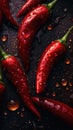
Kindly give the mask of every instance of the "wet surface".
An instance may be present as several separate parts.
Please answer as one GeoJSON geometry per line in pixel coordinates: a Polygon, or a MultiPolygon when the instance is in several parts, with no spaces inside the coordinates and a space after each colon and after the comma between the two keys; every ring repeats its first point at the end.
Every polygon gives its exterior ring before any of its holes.
{"type": "MultiPolygon", "coordinates": [[[[42,115],[42,120],[40,121],[28,110],[27,109],[21,100],[14,87],[8,79],[5,73],[3,73],[4,79],[6,86],[7,89],[2,103],[0,118],[0,130],[29,130],[27,129],[38,130],[64,130],[67,126],[67,124],[64,124],[59,120],[51,114],[46,111],[43,111],[39,108],[38,108],[42,115]],[[17,101],[19,105],[18,109],[14,110],[16,111],[11,111],[8,109],[8,105],[7,104],[12,100],[17,101]]],[[[53,10],[50,20],[43,26],[42,27],[36,35],[32,44],[31,51],[31,63],[30,70],[28,74],[29,85],[30,87],[31,95],[36,95],[35,90],[35,76],[38,63],[40,57],[45,48],[49,45],[52,40],[55,40],[61,38],[65,33],[68,29],[69,27],[73,25],[73,1],[71,0],[68,1],[64,0],[59,0],[54,9],[53,10]],[[51,26],[55,25],[54,28],[49,27],[50,24],[51,26]],[[66,17],[61,17],[64,16],[66,17]]],[[[53,69],[53,70],[48,80],[47,86],[45,92],[40,96],[44,96],[49,97],[53,99],[61,101],[67,104],[72,107],[73,107],[73,30],[72,32],[69,36],[67,42],[67,50],[66,54],[57,64],[53,69]]],[[[18,47],[17,36],[17,29],[12,27],[8,22],[4,20],[2,29],[0,32],[0,44],[6,52],[15,56],[20,60],[18,56],[17,45],[18,47]]],[[[14,1],[16,0],[11,0],[10,3],[11,10],[12,14],[19,23],[22,19],[23,18],[18,19],[17,20],[16,15],[20,7],[23,5],[24,1],[25,0],[20,0],[14,1]]],[[[46,1],[49,2],[49,0],[46,1]]],[[[68,128],[69,130],[71,129],[69,128],[68,128]]]]}

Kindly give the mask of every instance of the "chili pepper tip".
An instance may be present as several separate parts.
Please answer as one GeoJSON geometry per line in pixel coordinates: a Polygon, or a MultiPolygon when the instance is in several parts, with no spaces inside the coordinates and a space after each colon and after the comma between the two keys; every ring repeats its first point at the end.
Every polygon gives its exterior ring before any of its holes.
{"type": "Polygon", "coordinates": [[[0,52],[1,60],[5,59],[9,56],[11,55],[6,54],[6,51],[5,53],[1,47],[0,48],[0,52]]]}
{"type": "Polygon", "coordinates": [[[54,0],[48,4],[47,5],[48,9],[51,10],[54,6],[58,0],[54,0]]]}
{"type": "Polygon", "coordinates": [[[68,36],[72,30],[73,28],[73,26],[71,26],[66,33],[61,39],[58,40],[65,45],[66,45],[66,41],[68,36]]]}

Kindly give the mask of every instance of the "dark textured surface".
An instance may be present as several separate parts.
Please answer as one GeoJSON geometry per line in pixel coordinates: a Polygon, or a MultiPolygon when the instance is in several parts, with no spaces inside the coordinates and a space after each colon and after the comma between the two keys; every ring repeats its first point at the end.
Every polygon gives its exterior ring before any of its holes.
{"type": "MultiPolygon", "coordinates": [[[[27,109],[24,105],[22,101],[20,100],[19,96],[10,81],[6,78],[5,73],[4,76],[4,80],[7,88],[2,105],[3,106],[1,111],[0,118],[0,130],[24,130],[28,129],[39,130],[63,130],[65,129],[67,125],[63,124],[62,122],[57,120],[58,119],[49,113],[41,111],[40,107],[39,109],[42,114],[42,120],[40,121],[39,122],[35,116],[29,111],[27,109]],[[7,102],[12,99],[14,99],[19,101],[20,105],[19,109],[17,111],[13,112],[9,111],[7,108],[7,102]],[[26,110],[23,112],[22,111],[22,107],[23,108],[26,110]],[[7,112],[7,116],[4,115],[5,112],[7,112]],[[21,115],[22,113],[25,116],[21,117],[21,115]],[[16,113],[20,112],[19,113],[19,114],[16,113]]],[[[73,2],[72,0],[66,1],[68,0],[59,0],[54,9],[53,10],[52,15],[50,20],[47,24],[43,26],[36,36],[33,42],[31,50],[31,63],[30,70],[28,74],[29,84],[31,92],[31,95],[36,95],[35,92],[35,74],[37,67],[38,62],[41,55],[43,51],[52,40],[58,39],[63,36],[70,26],[73,25],[73,2]],[[60,20],[59,24],[51,31],[47,30],[47,25],[52,22],[53,24],[55,19],[55,18],[59,16],[63,16],[66,12],[67,13],[66,17],[60,20]],[[67,12],[64,11],[68,8],[67,12]]],[[[73,107],[73,85],[70,88],[69,84],[65,87],[62,86],[61,81],[63,78],[67,79],[68,83],[70,82],[73,84],[73,30],[72,32],[69,36],[67,42],[67,52],[64,58],[58,62],[58,64],[54,67],[49,79],[48,80],[47,86],[46,90],[42,96],[44,96],[52,98],[63,102],[67,104],[72,107],[73,107]],[[69,58],[71,62],[70,66],[65,64],[65,59],[68,58],[69,58]],[[60,85],[57,89],[55,86],[56,82],[60,82],[60,85]],[[53,92],[56,92],[56,96],[54,98],[52,95],[53,92]],[[66,87],[68,87],[69,89],[67,92],[66,87]],[[72,42],[70,42],[70,39],[72,39],[72,42]]],[[[0,31],[0,35],[4,35],[4,34],[8,35],[8,39],[7,42],[2,42],[0,39],[0,44],[3,48],[4,50],[10,54],[14,55],[18,57],[17,50],[17,44],[18,46],[17,37],[17,29],[14,28],[9,25],[9,22],[7,25],[7,21],[4,21],[3,24],[3,28],[1,32],[0,31]]],[[[23,5],[24,1],[25,0],[20,0],[14,1],[16,0],[11,0],[10,3],[11,11],[13,16],[16,18],[16,14],[20,7],[23,5]]],[[[22,18],[21,19],[17,19],[19,24],[22,18]]],[[[68,128],[69,130],[72,128],[68,128]]],[[[49,0],[46,1],[49,2],[49,0]]]]}

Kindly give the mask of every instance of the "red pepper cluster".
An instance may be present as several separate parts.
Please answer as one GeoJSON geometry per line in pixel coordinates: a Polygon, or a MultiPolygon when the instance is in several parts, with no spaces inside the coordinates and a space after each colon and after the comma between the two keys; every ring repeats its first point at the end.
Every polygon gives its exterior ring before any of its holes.
{"type": "MultiPolygon", "coordinates": [[[[52,0],[54,1],[48,4],[38,5],[43,2],[45,1],[43,0],[27,0],[25,4],[23,6],[19,11],[17,15],[17,17],[22,16],[20,15],[26,14],[19,27],[18,36],[18,49],[19,55],[23,64],[25,71],[25,73],[23,70],[19,62],[15,56],[12,56],[7,54],[3,51],[1,47],[0,48],[0,56],[1,64],[4,69],[9,75],[10,79],[18,92],[21,98],[27,107],[39,118],[41,118],[40,114],[36,108],[34,104],[35,103],[40,106],[40,107],[48,110],[52,113],[57,116],[65,122],[72,126],[73,126],[73,109],[63,103],[51,99],[35,97],[31,97],[30,94],[28,82],[26,74],[26,72],[28,72],[30,65],[30,47],[34,38],[34,36],[37,32],[40,27],[47,21],[50,15],[52,7],[54,6],[57,1],[58,0],[52,0]]],[[[53,67],[64,54],[65,54],[66,50],[66,40],[70,32],[73,28],[73,25],[62,38],[54,41],[49,44],[43,53],[38,64],[36,75],[36,93],[39,94],[44,92],[46,85],[48,77],[49,77],[53,67]]],[[[17,26],[18,25],[15,21],[11,15],[10,10],[9,12],[8,0],[0,0],[1,7],[0,10],[0,24],[1,26],[2,16],[5,15],[8,20],[13,24],[17,26]]],[[[0,76],[0,95],[2,95],[4,93],[5,89],[3,81],[2,76],[0,76]]]]}

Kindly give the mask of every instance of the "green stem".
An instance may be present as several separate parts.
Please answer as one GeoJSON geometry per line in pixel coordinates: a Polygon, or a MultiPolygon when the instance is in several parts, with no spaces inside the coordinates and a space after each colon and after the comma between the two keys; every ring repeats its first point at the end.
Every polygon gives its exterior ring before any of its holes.
{"type": "Polygon", "coordinates": [[[47,4],[45,4],[49,10],[53,10],[52,9],[58,0],[53,0],[53,1],[47,4]]]}
{"type": "Polygon", "coordinates": [[[1,60],[3,60],[10,56],[11,55],[6,54],[6,51],[5,53],[1,47],[0,48],[0,54],[1,60]]]}
{"type": "Polygon", "coordinates": [[[66,45],[67,38],[71,31],[72,31],[73,27],[73,26],[71,26],[66,33],[61,39],[58,40],[65,45],[66,45]]]}

